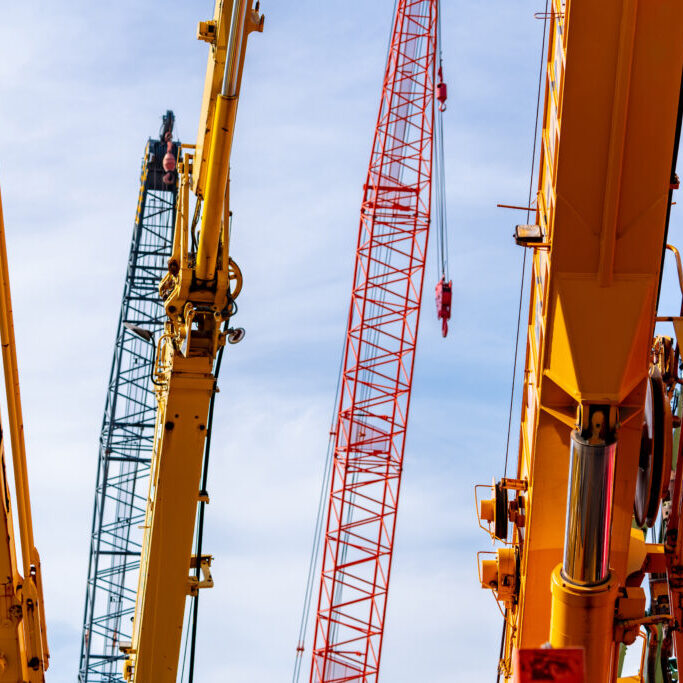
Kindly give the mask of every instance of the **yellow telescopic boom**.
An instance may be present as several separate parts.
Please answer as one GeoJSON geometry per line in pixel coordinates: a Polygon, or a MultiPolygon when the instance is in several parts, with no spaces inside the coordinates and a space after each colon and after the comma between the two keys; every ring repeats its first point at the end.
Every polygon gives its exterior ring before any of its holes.
{"type": "Polygon", "coordinates": [[[40,561],[34,542],[18,373],[2,204],[0,196],[0,335],[7,402],[16,497],[23,576],[19,573],[4,450],[4,436],[0,429],[0,488],[3,492],[0,516],[0,576],[4,577],[4,600],[0,601],[0,680],[36,683],[44,681],[44,672],[48,668],[49,654],[45,629],[44,605],[40,561]]]}
{"type": "Polygon", "coordinates": [[[234,331],[227,328],[241,284],[241,273],[229,255],[229,164],[247,37],[253,31],[263,31],[263,20],[252,0],[217,0],[213,20],[199,23],[198,38],[210,44],[210,49],[197,145],[182,147],[183,157],[178,161],[179,187],[173,248],[168,273],[159,287],[168,317],[162,337],[158,340],[155,373],[158,405],[138,591],[132,638],[124,668],[125,679],[139,683],[176,683],[186,598],[211,585],[210,556],[193,557],[192,546],[198,502],[208,502],[208,496],[200,488],[210,403],[216,389],[216,357],[234,331]],[[196,195],[196,206],[190,223],[190,191],[196,195]]]}
{"type": "MultiPolygon", "coordinates": [[[[505,608],[505,639],[499,668],[506,680],[512,679],[515,659],[525,656],[556,657],[543,644],[583,660],[587,683],[612,683],[617,677],[620,645],[633,643],[641,626],[655,623],[645,616],[646,594],[640,584],[646,571],[663,573],[663,546],[644,546],[642,530],[632,531],[638,480],[648,455],[647,414],[656,398],[658,415],[667,413],[659,370],[653,360],[653,336],[671,190],[678,184],[672,176],[683,59],[683,4],[677,0],[552,0],[551,8],[536,225],[518,227],[518,242],[534,250],[519,456],[515,480],[500,480],[493,500],[482,505],[482,518],[496,521],[496,536],[506,541],[508,520],[514,525],[512,543],[482,565],[482,584],[493,589],[505,608]],[[528,241],[519,229],[537,229],[537,242],[528,241]]],[[[660,481],[653,474],[647,516],[655,515],[669,482],[666,466],[659,465],[660,481]]],[[[667,425],[664,417],[657,439],[671,433],[671,414],[667,425]]],[[[636,514],[637,527],[647,523],[636,514]]]]}

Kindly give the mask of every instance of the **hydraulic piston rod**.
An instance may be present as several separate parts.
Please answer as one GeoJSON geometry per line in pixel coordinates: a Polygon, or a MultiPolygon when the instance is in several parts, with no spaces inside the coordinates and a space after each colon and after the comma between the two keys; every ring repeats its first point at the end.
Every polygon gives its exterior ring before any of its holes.
{"type": "Polygon", "coordinates": [[[609,577],[609,550],[615,465],[616,443],[591,443],[583,438],[577,430],[571,433],[571,451],[566,520],[564,556],[562,574],[565,579],[576,585],[599,585],[609,577]]]}
{"type": "Polygon", "coordinates": [[[228,192],[229,167],[247,38],[250,32],[263,30],[263,21],[258,12],[258,4],[252,9],[253,0],[233,0],[227,52],[227,58],[221,86],[221,92],[216,94],[210,145],[208,152],[208,163],[202,220],[196,262],[196,277],[199,282],[209,282],[215,277],[221,239],[227,239],[227,230],[223,220],[227,212],[224,206],[228,192]]]}
{"type": "Polygon", "coordinates": [[[612,659],[611,650],[606,644],[613,642],[612,634],[617,583],[609,568],[611,527],[615,470],[616,439],[608,419],[610,408],[591,406],[583,429],[572,431],[567,501],[564,556],[562,565],[556,567],[551,580],[552,604],[551,611],[550,644],[556,648],[579,647],[584,649],[586,680],[603,682],[608,679],[612,659]]]}

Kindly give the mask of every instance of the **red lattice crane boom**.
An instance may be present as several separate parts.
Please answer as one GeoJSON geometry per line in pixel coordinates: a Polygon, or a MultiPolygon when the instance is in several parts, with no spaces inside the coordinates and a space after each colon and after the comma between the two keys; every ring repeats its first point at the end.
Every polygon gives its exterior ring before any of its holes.
{"type": "Polygon", "coordinates": [[[336,428],[334,455],[310,681],[316,683],[376,683],[379,670],[416,345],[430,220],[438,11],[438,0],[398,0],[367,180],[364,189],[336,428]]]}

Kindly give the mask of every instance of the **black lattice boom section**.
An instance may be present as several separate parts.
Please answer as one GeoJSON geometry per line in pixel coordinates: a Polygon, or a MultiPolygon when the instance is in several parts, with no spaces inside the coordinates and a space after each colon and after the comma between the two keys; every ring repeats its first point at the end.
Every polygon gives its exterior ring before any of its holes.
{"type": "MultiPolygon", "coordinates": [[[[165,314],[158,292],[159,281],[166,270],[172,244],[177,180],[173,172],[170,186],[163,179],[162,160],[168,150],[176,156],[180,143],[173,143],[170,151],[165,141],[149,139],[143,159],[140,192],[101,431],[84,620],[78,683],[123,682],[122,663],[126,656],[120,649],[121,645],[130,642],[138,579],[139,559],[149,482],[149,465],[153,442],[156,402],[151,376],[155,350],[154,342],[163,328],[165,314]],[[149,340],[140,335],[140,330],[148,331],[154,336],[149,340]]],[[[169,114],[172,129],[172,115],[170,111],[163,120],[167,127],[169,114]]]]}

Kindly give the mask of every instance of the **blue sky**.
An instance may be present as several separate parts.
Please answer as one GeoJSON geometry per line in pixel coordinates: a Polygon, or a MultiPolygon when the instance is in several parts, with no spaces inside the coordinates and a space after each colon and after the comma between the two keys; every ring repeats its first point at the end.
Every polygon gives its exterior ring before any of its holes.
{"type": "MultiPolygon", "coordinates": [[[[329,0],[325,2],[265,0],[266,31],[250,39],[232,163],[233,252],[246,277],[238,317],[248,336],[224,361],[216,410],[205,548],[214,555],[215,588],[201,601],[197,679],[203,682],[265,683],[290,679],[350,287],[360,201],[378,102],[393,1],[329,0]]],[[[163,111],[174,109],[180,139],[195,142],[207,48],[194,39],[196,22],[212,15],[213,3],[65,0],[56,4],[33,1],[0,5],[0,167],[14,301],[37,544],[43,560],[53,683],[76,680],[99,430],[138,187],[139,162],[147,137],[157,133],[163,111]]],[[[541,24],[532,14],[542,7],[519,0],[443,3],[444,61],[450,96],[445,125],[451,275],[455,283],[450,337],[442,341],[431,295],[437,278],[434,253],[430,253],[384,648],[382,680],[398,683],[494,680],[501,619],[492,597],[478,587],[475,552],[492,549],[474,514],[473,485],[502,475],[521,259],[510,233],[523,215],[495,208],[497,203],[525,204],[529,179],[541,24]]],[[[511,454],[514,463],[519,409],[515,407],[511,454]]]]}

